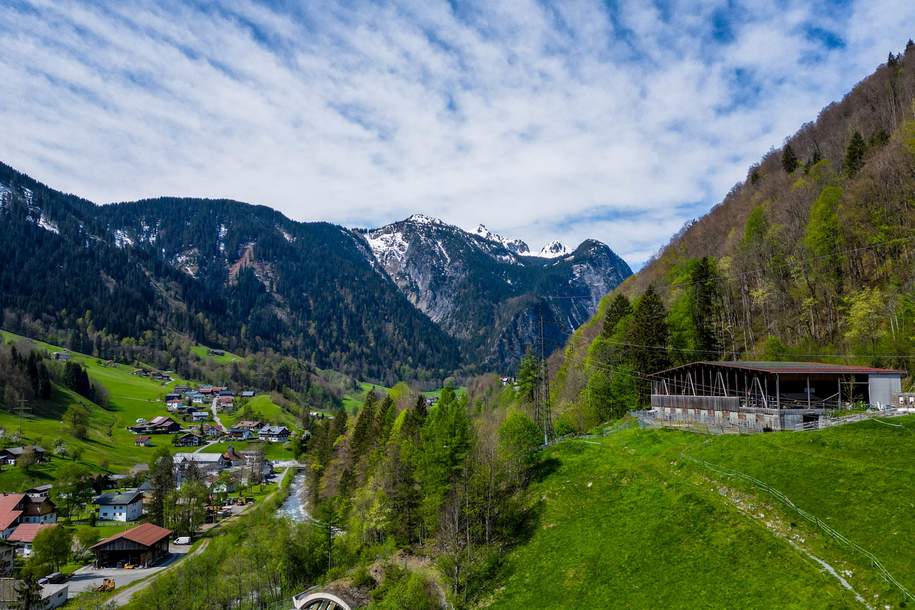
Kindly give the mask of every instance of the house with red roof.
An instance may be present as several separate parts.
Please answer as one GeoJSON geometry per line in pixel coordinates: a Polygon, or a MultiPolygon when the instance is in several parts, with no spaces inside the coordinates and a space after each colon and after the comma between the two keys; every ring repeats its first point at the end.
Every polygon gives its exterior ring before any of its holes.
{"type": "Polygon", "coordinates": [[[122,566],[126,564],[131,564],[137,566],[151,566],[169,554],[169,539],[172,534],[171,530],[163,528],[151,523],[145,523],[134,528],[116,534],[94,545],[91,549],[96,557],[95,563],[96,567],[122,566]]]}
{"type": "Polygon", "coordinates": [[[28,502],[28,496],[25,494],[0,494],[0,538],[7,539],[12,532],[20,522],[20,520],[25,511],[25,507],[28,502]]]}
{"type": "Polygon", "coordinates": [[[32,549],[32,545],[37,534],[44,529],[54,527],[54,524],[31,523],[22,523],[16,527],[7,539],[7,542],[14,544],[17,548],[17,552],[25,556],[30,556],[32,549]]]}

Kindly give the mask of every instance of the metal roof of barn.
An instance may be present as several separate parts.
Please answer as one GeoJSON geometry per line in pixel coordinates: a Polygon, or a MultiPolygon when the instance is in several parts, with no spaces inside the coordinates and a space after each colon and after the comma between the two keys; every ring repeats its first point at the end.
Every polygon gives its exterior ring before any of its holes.
{"type": "Polygon", "coordinates": [[[654,375],[660,375],[697,365],[724,367],[748,371],[776,374],[829,374],[838,375],[869,374],[906,375],[905,371],[900,370],[874,367],[813,362],[759,361],[698,361],[655,373],[654,375]]]}

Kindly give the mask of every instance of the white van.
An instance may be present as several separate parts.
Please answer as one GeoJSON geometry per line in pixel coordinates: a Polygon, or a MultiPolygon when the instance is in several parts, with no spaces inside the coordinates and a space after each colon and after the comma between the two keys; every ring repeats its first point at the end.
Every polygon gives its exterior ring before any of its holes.
{"type": "Polygon", "coordinates": [[[188,536],[182,536],[175,539],[174,542],[177,545],[187,545],[191,544],[191,538],[188,536]]]}

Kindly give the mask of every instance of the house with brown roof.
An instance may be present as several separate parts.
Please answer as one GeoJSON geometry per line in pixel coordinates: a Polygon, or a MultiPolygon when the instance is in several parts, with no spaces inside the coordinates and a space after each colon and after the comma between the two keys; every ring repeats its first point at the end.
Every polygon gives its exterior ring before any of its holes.
{"type": "Polygon", "coordinates": [[[36,446],[28,446],[24,447],[9,447],[0,449],[0,463],[7,465],[16,465],[19,459],[29,450],[33,450],[36,462],[39,463],[45,462],[47,458],[47,452],[42,447],[36,446]]]}
{"type": "Polygon", "coordinates": [[[91,549],[96,557],[95,563],[96,567],[122,566],[126,564],[132,564],[138,566],[151,566],[169,554],[169,539],[172,534],[171,530],[149,523],[145,523],[139,526],[114,535],[94,545],[91,549]]]}
{"type": "Polygon", "coordinates": [[[23,514],[20,518],[20,523],[33,523],[44,524],[57,522],[56,504],[48,497],[32,496],[26,493],[26,501],[23,514]]]}
{"type": "Polygon", "coordinates": [[[181,430],[181,426],[171,418],[166,416],[158,416],[147,422],[142,424],[138,424],[129,428],[133,433],[146,435],[153,434],[167,434],[179,432],[181,430]]]}
{"type": "Polygon", "coordinates": [[[141,447],[148,447],[152,446],[151,437],[147,435],[142,435],[135,438],[135,446],[141,447]]]}

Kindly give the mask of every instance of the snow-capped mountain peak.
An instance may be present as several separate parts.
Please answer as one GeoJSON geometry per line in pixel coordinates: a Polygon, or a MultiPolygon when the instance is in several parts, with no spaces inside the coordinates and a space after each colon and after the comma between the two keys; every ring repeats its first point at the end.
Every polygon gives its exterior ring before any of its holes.
{"type": "Polygon", "coordinates": [[[498,234],[491,232],[485,225],[480,224],[475,232],[476,235],[486,240],[501,244],[507,249],[517,255],[528,255],[530,252],[528,245],[523,241],[519,239],[510,240],[505,238],[498,234]]]}
{"type": "Polygon", "coordinates": [[[541,249],[537,256],[545,258],[557,258],[568,254],[569,252],[565,245],[558,241],[553,240],[541,249]]]}

